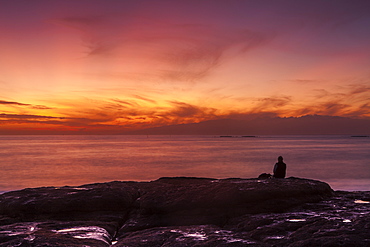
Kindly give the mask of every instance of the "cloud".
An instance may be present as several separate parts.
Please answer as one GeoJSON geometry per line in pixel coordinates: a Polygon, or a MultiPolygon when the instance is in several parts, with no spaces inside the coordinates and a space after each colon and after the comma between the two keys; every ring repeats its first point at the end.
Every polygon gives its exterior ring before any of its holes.
{"type": "Polygon", "coordinates": [[[313,96],[317,99],[324,98],[330,95],[330,93],[325,89],[314,89],[313,91],[315,96],[313,96]]]}
{"type": "Polygon", "coordinates": [[[135,104],[131,102],[118,99],[111,99],[112,101],[120,104],[121,107],[122,103],[124,105],[132,106],[135,104]]]}
{"type": "Polygon", "coordinates": [[[23,106],[33,109],[45,110],[52,109],[54,109],[46,106],[40,105],[35,105],[23,103],[11,101],[0,100],[0,105],[17,106],[23,106]]]}
{"type": "Polygon", "coordinates": [[[201,109],[201,107],[195,106],[187,103],[181,102],[171,102],[175,107],[169,111],[166,115],[173,116],[181,118],[201,116],[205,115],[204,109],[201,109]]]}
{"type": "Polygon", "coordinates": [[[292,102],[292,97],[290,96],[279,96],[275,97],[269,97],[257,99],[255,102],[256,106],[252,108],[251,112],[253,113],[262,112],[272,112],[279,111],[279,109],[287,105],[292,102]]]}
{"type": "MultiPolygon", "coordinates": [[[[167,69],[161,70],[161,76],[165,79],[171,80],[175,79],[180,80],[198,80],[208,75],[216,67],[221,65],[227,51],[233,47],[237,49],[233,55],[245,53],[254,48],[263,45],[269,41],[271,37],[263,33],[250,30],[217,28],[212,26],[199,25],[187,26],[189,27],[177,26],[167,26],[168,30],[164,33],[160,42],[166,45],[159,58],[166,63],[167,69]],[[176,29],[177,35],[176,40],[172,37],[174,30],[171,29],[176,29]]],[[[156,43],[157,40],[150,41],[156,43]]]]}
{"type": "MultiPolygon", "coordinates": [[[[348,114],[348,116],[355,117],[360,117],[358,116],[370,118],[370,104],[368,103],[366,103],[361,105],[354,111],[350,113],[352,114],[348,114]]],[[[370,98],[369,99],[370,101],[370,98]]]]}
{"type": "Polygon", "coordinates": [[[6,123],[17,124],[34,124],[51,125],[64,125],[64,122],[55,120],[40,121],[34,120],[25,119],[19,120],[11,119],[13,120],[0,120],[0,122],[6,124],[6,123]]]}
{"type": "MultiPolygon", "coordinates": [[[[89,16],[61,18],[53,22],[77,29],[82,31],[82,38],[86,52],[85,59],[107,63],[111,61],[118,62],[121,68],[120,73],[141,80],[149,78],[165,81],[194,81],[205,77],[211,73],[215,67],[220,66],[226,57],[226,51],[233,50],[232,56],[243,54],[254,48],[264,45],[273,39],[273,35],[243,28],[235,28],[206,25],[201,23],[185,23],[191,20],[172,20],[147,18],[143,16],[135,17],[131,15],[126,17],[118,16],[89,16]]],[[[232,54],[228,52],[227,57],[232,54]]],[[[100,71],[104,74],[108,72],[100,71]]]]}
{"type": "Polygon", "coordinates": [[[368,108],[370,97],[370,88],[367,83],[356,83],[358,84],[337,85],[330,87],[312,90],[311,101],[307,100],[304,102],[300,102],[300,108],[295,110],[290,114],[300,116],[310,114],[351,117],[370,117],[370,112],[368,108]]]}
{"type": "Polygon", "coordinates": [[[95,126],[102,125],[102,123],[108,122],[113,119],[110,117],[103,118],[96,115],[93,117],[82,117],[78,118],[72,117],[58,117],[38,115],[24,114],[0,114],[0,122],[4,123],[19,124],[37,124],[42,126],[55,125],[70,127],[90,127],[95,126]]]}
{"type": "Polygon", "coordinates": [[[41,105],[34,105],[30,107],[33,109],[44,110],[54,109],[53,108],[41,105]]]}
{"type": "Polygon", "coordinates": [[[335,101],[331,102],[326,102],[322,104],[320,104],[317,113],[321,115],[338,116],[344,115],[342,114],[346,112],[346,109],[351,107],[350,105],[341,103],[342,102],[335,101]]]}
{"type": "Polygon", "coordinates": [[[318,83],[318,81],[316,80],[300,79],[296,79],[294,80],[290,80],[291,82],[301,84],[309,84],[318,83]]]}
{"type": "Polygon", "coordinates": [[[155,105],[156,102],[150,99],[138,95],[134,95],[136,99],[151,103],[153,105],[149,107],[140,105],[130,101],[113,100],[112,102],[100,102],[98,106],[79,110],[79,111],[69,115],[65,124],[72,125],[77,123],[81,125],[85,124],[87,128],[95,126],[99,126],[106,125],[124,128],[134,128],[134,129],[150,127],[156,127],[164,125],[180,124],[198,122],[218,118],[215,108],[197,106],[185,102],[173,101],[169,101],[170,106],[163,106],[159,107],[155,105]],[[78,115],[83,117],[80,119],[75,117],[78,115]]]}
{"type": "Polygon", "coordinates": [[[1,115],[0,113],[0,118],[13,119],[66,119],[63,117],[57,117],[47,116],[37,115],[19,114],[6,114],[2,113],[1,115]]]}
{"type": "Polygon", "coordinates": [[[198,106],[184,102],[174,101],[170,101],[171,107],[164,110],[155,114],[155,116],[159,117],[158,122],[162,122],[166,125],[191,123],[205,121],[214,119],[223,118],[222,114],[217,113],[217,109],[205,106],[198,106]]]}
{"type": "MultiPolygon", "coordinates": [[[[65,27],[77,30],[81,32],[81,37],[82,45],[87,49],[85,56],[95,56],[107,54],[111,52],[115,47],[111,42],[112,40],[108,37],[112,36],[109,33],[111,29],[111,23],[108,22],[111,17],[101,14],[103,15],[92,15],[70,16],[59,18],[51,19],[47,22],[65,27]],[[103,37],[106,35],[108,38],[104,39],[103,37]]],[[[116,40],[115,42],[119,41],[120,40],[116,40]]]]}
{"type": "Polygon", "coordinates": [[[8,101],[0,100],[0,105],[17,105],[24,106],[28,106],[31,104],[26,104],[18,102],[8,101]]]}
{"type": "Polygon", "coordinates": [[[349,86],[353,88],[354,89],[350,91],[350,94],[353,95],[361,94],[366,93],[370,93],[370,86],[367,84],[353,84],[349,86]]]}
{"type": "Polygon", "coordinates": [[[20,125],[29,124],[40,124],[44,126],[51,125],[64,125],[66,121],[66,118],[62,117],[43,116],[41,115],[21,114],[6,114],[2,113],[1,115],[0,113],[0,122],[3,124],[12,124],[10,125],[18,124],[16,125],[22,124],[20,125]]]}
{"type": "Polygon", "coordinates": [[[134,98],[145,101],[151,103],[156,104],[156,101],[148,98],[146,97],[141,96],[137,95],[133,95],[134,98]]]}

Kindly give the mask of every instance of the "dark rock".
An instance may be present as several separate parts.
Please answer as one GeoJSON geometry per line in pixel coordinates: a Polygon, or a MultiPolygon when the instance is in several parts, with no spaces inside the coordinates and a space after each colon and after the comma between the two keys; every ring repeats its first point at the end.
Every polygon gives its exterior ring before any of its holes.
{"type": "Polygon", "coordinates": [[[272,178],[272,175],[268,173],[263,173],[259,175],[258,179],[267,179],[272,178]]]}
{"type": "Polygon", "coordinates": [[[212,225],[198,225],[194,226],[168,227],[153,228],[125,234],[122,237],[115,246],[119,247],[130,246],[147,247],[145,246],[158,247],[170,247],[174,246],[179,247],[206,246],[212,247],[215,246],[234,246],[236,247],[257,244],[254,241],[242,238],[241,234],[237,234],[227,230],[224,230],[219,227],[212,225]]]}
{"type": "Polygon", "coordinates": [[[277,246],[310,246],[314,245],[325,246],[369,246],[370,233],[369,205],[370,192],[333,192],[329,186],[323,182],[298,178],[278,179],[217,179],[181,177],[177,178],[163,178],[150,182],[115,182],[85,185],[77,187],[45,188],[28,189],[6,193],[0,196],[0,246],[109,246],[114,242],[116,246],[277,246]]]}
{"type": "Polygon", "coordinates": [[[110,246],[111,242],[111,236],[105,228],[96,226],[85,226],[86,222],[82,223],[78,222],[21,222],[15,224],[3,226],[0,227],[0,246],[64,246],[69,247],[78,246],[82,246],[82,242],[86,246],[110,246]]]}
{"type": "Polygon", "coordinates": [[[21,216],[25,218],[36,217],[42,217],[46,215],[48,217],[60,217],[64,215],[78,214],[109,211],[120,212],[126,213],[130,210],[131,206],[140,195],[134,184],[121,182],[111,182],[111,183],[87,185],[78,187],[49,187],[23,190],[6,193],[0,196],[1,200],[0,207],[0,214],[11,216],[21,216]]]}
{"type": "Polygon", "coordinates": [[[317,181],[291,178],[289,179],[273,179],[267,180],[245,179],[228,179],[220,180],[198,179],[180,179],[160,179],[149,184],[150,186],[142,188],[142,192],[130,215],[130,220],[123,227],[123,231],[144,229],[149,227],[174,225],[225,224],[229,218],[249,213],[282,212],[294,206],[299,205],[305,202],[313,202],[318,201],[332,194],[332,190],[327,184],[317,181]]]}

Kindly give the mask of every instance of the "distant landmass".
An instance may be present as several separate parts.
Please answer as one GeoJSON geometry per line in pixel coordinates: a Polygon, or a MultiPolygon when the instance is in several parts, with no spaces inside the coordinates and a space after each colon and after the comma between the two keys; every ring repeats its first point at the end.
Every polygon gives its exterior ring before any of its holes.
{"type": "Polygon", "coordinates": [[[370,135],[370,119],[355,119],[343,117],[312,115],[306,115],[308,116],[283,118],[277,117],[261,117],[246,119],[227,119],[211,120],[198,123],[185,124],[165,126],[134,131],[127,133],[130,134],[179,135],[265,135],[322,135],[326,134],[335,135],[370,135]]]}

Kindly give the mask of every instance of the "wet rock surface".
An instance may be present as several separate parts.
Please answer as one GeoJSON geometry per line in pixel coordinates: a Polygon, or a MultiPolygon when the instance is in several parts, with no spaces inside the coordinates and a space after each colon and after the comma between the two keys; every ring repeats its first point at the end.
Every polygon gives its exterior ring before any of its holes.
{"type": "Polygon", "coordinates": [[[115,182],[86,185],[75,187],[50,187],[20,190],[0,195],[0,246],[164,246],[325,246],[370,246],[370,192],[352,192],[334,191],[324,182],[297,178],[260,180],[256,179],[162,178],[151,182],[115,182]]]}

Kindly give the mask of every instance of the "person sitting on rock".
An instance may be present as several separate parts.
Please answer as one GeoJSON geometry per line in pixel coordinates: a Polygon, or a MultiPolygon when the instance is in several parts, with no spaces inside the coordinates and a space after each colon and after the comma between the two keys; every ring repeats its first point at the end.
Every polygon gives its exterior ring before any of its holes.
{"type": "Polygon", "coordinates": [[[285,178],[286,172],[286,165],[283,161],[283,157],[281,156],[278,157],[278,161],[275,165],[273,171],[273,177],[276,178],[285,178]]]}

